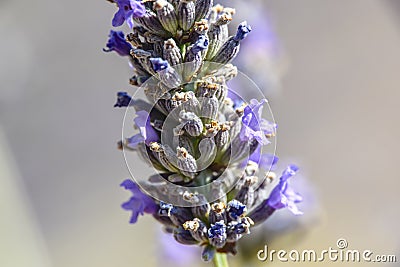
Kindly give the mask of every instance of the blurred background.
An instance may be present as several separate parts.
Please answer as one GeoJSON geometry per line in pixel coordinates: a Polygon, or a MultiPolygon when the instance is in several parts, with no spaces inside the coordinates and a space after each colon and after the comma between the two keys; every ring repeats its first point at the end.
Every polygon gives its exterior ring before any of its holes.
{"type": "MultiPolygon", "coordinates": [[[[116,91],[130,89],[128,82],[130,71],[126,61],[115,54],[102,53],[116,8],[105,1],[53,1],[49,0],[25,1],[1,0],[0,5],[0,167],[0,267],[38,266],[73,267],[179,266],[170,262],[171,255],[157,223],[149,216],[140,217],[137,225],[128,225],[129,215],[119,207],[130,195],[119,187],[119,183],[129,175],[121,152],[115,148],[120,136],[124,110],[113,109],[116,91]]],[[[236,8],[235,26],[245,18],[253,27],[253,32],[243,44],[241,55],[236,61],[239,68],[258,83],[268,97],[279,127],[277,150],[283,164],[293,162],[301,166],[301,176],[296,182],[297,188],[305,197],[303,217],[293,217],[284,211],[256,231],[260,233],[257,244],[246,238],[248,251],[241,253],[242,257],[229,259],[238,266],[257,266],[256,252],[266,244],[273,249],[310,249],[321,250],[335,247],[337,238],[346,238],[350,249],[369,249],[378,254],[394,254],[400,257],[399,204],[400,175],[398,171],[400,126],[400,1],[375,0],[325,1],[313,0],[291,1],[286,0],[248,1],[231,0],[228,4],[236,8]]],[[[200,252],[180,250],[186,258],[185,266],[196,266],[200,252]]],[[[323,265],[348,266],[348,263],[327,263],[323,265]]],[[[269,266],[279,266],[285,263],[274,262],[269,266]]],[[[399,266],[387,263],[375,266],[399,266]]]]}

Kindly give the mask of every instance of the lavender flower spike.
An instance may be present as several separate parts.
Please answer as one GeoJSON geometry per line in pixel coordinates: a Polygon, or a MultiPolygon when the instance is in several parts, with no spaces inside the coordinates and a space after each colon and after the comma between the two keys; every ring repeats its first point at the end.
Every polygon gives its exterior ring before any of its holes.
{"type": "Polygon", "coordinates": [[[103,49],[104,52],[109,52],[113,51],[117,52],[120,56],[130,56],[130,51],[133,47],[125,40],[124,33],[121,31],[115,31],[111,30],[109,35],[109,39],[106,45],[107,49],[103,49]]]}
{"type": "Polygon", "coordinates": [[[144,5],[140,1],[132,0],[116,0],[119,9],[115,14],[112,21],[112,25],[115,27],[121,26],[126,20],[128,25],[131,29],[133,26],[133,17],[137,18],[138,17],[143,17],[145,13],[146,10],[144,5]]]}
{"type": "Polygon", "coordinates": [[[293,214],[298,215],[304,214],[297,208],[296,203],[302,202],[302,197],[291,189],[288,184],[287,180],[291,177],[295,175],[299,168],[295,165],[289,165],[283,173],[280,179],[279,183],[272,191],[266,204],[275,209],[279,209],[287,207],[293,214]]]}
{"type": "MultiPolygon", "coordinates": [[[[119,148],[126,148],[125,153],[138,153],[144,161],[152,165],[150,177],[141,183],[147,192],[141,191],[137,183],[128,179],[120,185],[134,194],[122,207],[131,212],[130,223],[135,223],[141,214],[150,213],[178,243],[202,248],[202,260],[213,261],[215,267],[228,267],[227,253],[236,254],[236,246],[242,237],[251,233],[253,225],[263,222],[277,210],[286,207],[296,215],[303,213],[295,206],[303,199],[289,187],[288,180],[299,168],[291,164],[283,173],[277,186],[273,188],[271,180],[277,175],[271,171],[278,159],[274,154],[262,153],[263,146],[269,144],[276,131],[276,124],[262,118],[262,109],[267,99],[246,101],[231,92],[227,97],[230,85],[226,83],[238,74],[237,69],[231,62],[239,52],[241,42],[251,31],[251,27],[245,22],[240,23],[236,33],[229,35],[228,24],[235,10],[217,5],[211,0],[108,0],[120,8],[113,18],[113,26],[120,26],[126,21],[131,28],[126,37],[119,31],[111,31],[105,52],[114,51],[128,60],[133,72],[129,81],[131,85],[139,86],[146,98],[132,96],[125,92],[119,92],[115,107],[133,107],[137,116],[127,121],[135,124],[136,134],[118,143],[119,148]],[[258,182],[262,176],[268,177],[265,181],[258,182]]],[[[134,164],[130,171],[139,171],[133,176],[143,177],[143,171],[134,164]]]]}
{"type": "Polygon", "coordinates": [[[130,221],[132,224],[136,223],[139,215],[143,215],[144,213],[153,214],[158,210],[158,207],[152,198],[147,195],[140,190],[138,185],[131,180],[126,178],[120,185],[126,189],[131,191],[133,195],[129,200],[121,205],[123,209],[132,211],[132,215],[130,221]]]}

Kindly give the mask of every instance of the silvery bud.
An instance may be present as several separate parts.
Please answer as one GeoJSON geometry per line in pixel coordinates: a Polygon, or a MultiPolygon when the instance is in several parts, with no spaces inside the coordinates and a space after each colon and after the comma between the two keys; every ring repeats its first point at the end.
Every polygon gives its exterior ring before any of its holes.
{"type": "Polygon", "coordinates": [[[213,0],[197,0],[195,4],[195,20],[198,21],[201,19],[203,19],[207,18],[211,11],[211,9],[213,5],[213,0]]]}
{"type": "Polygon", "coordinates": [[[175,135],[174,137],[176,140],[176,146],[182,147],[186,149],[191,155],[193,155],[195,151],[194,149],[194,145],[191,137],[187,135],[183,134],[181,135],[175,135]]]}
{"type": "Polygon", "coordinates": [[[211,138],[215,137],[220,129],[220,126],[216,120],[213,120],[209,122],[211,123],[205,124],[206,131],[205,133],[205,137],[210,138],[211,138]]]}
{"type": "Polygon", "coordinates": [[[193,205],[197,205],[191,207],[192,212],[193,216],[202,219],[206,219],[209,213],[210,209],[210,205],[204,195],[200,194],[195,194],[186,192],[183,196],[184,199],[193,205]]]}
{"type": "Polygon", "coordinates": [[[176,241],[180,243],[185,245],[189,245],[198,244],[198,241],[193,238],[191,234],[188,230],[183,229],[183,227],[180,227],[175,229],[173,234],[176,241]]]}
{"type": "Polygon", "coordinates": [[[192,112],[189,112],[181,111],[179,115],[179,116],[181,120],[184,125],[184,128],[187,133],[192,136],[198,136],[202,133],[203,129],[203,124],[201,120],[197,115],[192,112]]]}
{"type": "Polygon", "coordinates": [[[185,31],[189,30],[193,25],[195,21],[195,5],[194,0],[180,0],[177,10],[177,14],[179,26],[185,31]]]}
{"type": "Polygon", "coordinates": [[[209,214],[209,219],[210,223],[215,223],[219,221],[225,222],[227,221],[226,206],[224,202],[216,202],[211,205],[211,208],[209,214]]]}
{"type": "Polygon", "coordinates": [[[183,227],[184,229],[189,231],[194,239],[200,242],[208,241],[207,240],[207,227],[204,222],[197,218],[194,218],[194,219],[190,221],[186,221],[183,225],[183,227]]]}
{"type": "Polygon", "coordinates": [[[215,23],[211,24],[209,30],[207,34],[209,38],[209,43],[210,41],[209,47],[207,51],[206,58],[207,60],[211,60],[217,53],[224,43],[226,41],[227,37],[228,26],[227,26],[232,19],[232,16],[228,14],[223,14],[223,15],[219,17],[217,21],[215,23]]]}
{"type": "Polygon", "coordinates": [[[200,110],[200,103],[196,96],[195,96],[194,92],[190,91],[184,93],[183,101],[185,110],[195,113],[198,113],[200,110]]]}
{"type": "Polygon", "coordinates": [[[150,57],[153,55],[149,52],[141,49],[132,49],[131,51],[131,55],[138,60],[142,68],[152,75],[155,75],[155,72],[152,67],[150,60],[150,57]]]}
{"type": "Polygon", "coordinates": [[[165,29],[170,32],[174,34],[176,33],[178,26],[178,22],[176,14],[173,5],[165,0],[157,0],[154,4],[153,8],[156,10],[158,18],[164,28],[165,29]]]}
{"type": "Polygon", "coordinates": [[[168,33],[163,27],[158,19],[156,14],[152,11],[147,9],[145,14],[141,17],[133,18],[136,22],[143,26],[146,29],[152,32],[164,37],[169,35],[168,33]]]}
{"type": "Polygon", "coordinates": [[[205,118],[209,120],[213,120],[216,119],[218,113],[219,107],[219,102],[217,98],[216,97],[212,97],[210,98],[203,98],[201,102],[201,117],[205,118]]]}
{"type": "Polygon", "coordinates": [[[164,42],[163,52],[164,58],[168,61],[171,66],[177,65],[182,63],[182,55],[175,41],[171,38],[164,42]]]}
{"type": "Polygon", "coordinates": [[[148,45],[151,46],[148,48],[154,50],[153,55],[159,57],[163,57],[163,50],[164,38],[162,38],[159,36],[149,32],[147,32],[144,34],[144,38],[146,39],[148,45]],[[152,47],[151,45],[152,43],[152,47]]]}
{"type": "Polygon", "coordinates": [[[240,48],[240,41],[244,39],[247,35],[247,34],[251,32],[251,27],[246,23],[248,22],[243,22],[238,26],[238,30],[235,36],[230,37],[223,45],[219,50],[215,56],[211,59],[214,62],[224,64],[228,63],[234,59],[238,53],[240,48]]]}
{"type": "Polygon", "coordinates": [[[235,199],[244,204],[245,206],[250,207],[254,204],[255,197],[254,186],[257,183],[258,179],[256,176],[249,176],[251,177],[246,177],[244,178],[244,182],[239,191],[235,197],[235,199]]]}
{"type": "Polygon", "coordinates": [[[186,63],[183,70],[184,74],[185,81],[189,81],[192,76],[198,71],[201,66],[203,62],[202,53],[205,49],[207,49],[209,43],[208,41],[208,37],[205,35],[200,35],[195,43],[189,47],[187,52],[185,56],[184,62],[186,63]]]}
{"type": "Polygon", "coordinates": [[[211,165],[215,158],[217,152],[215,143],[213,138],[203,138],[199,143],[198,148],[200,152],[200,157],[196,160],[198,167],[199,171],[200,170],[204,169],[211,165]]]}
{"type": "Polygon", "coordinates": [[[209,15],[209,19],[208,20],[212,23],[214,23],[221,14],[223,11],[224,7],[222,5],[218,4],[214,5],[211,9],[211,11],[209,15]]]}
{"type": "Polygon", "coordinates": [[[158,158],[158,161],[168,170],[172,172],[178,172],[178,170],[175,165],[174,162],[176,162],[176,156],[175,154],[169,146],[164,146],[156,142],[152,142],[151,144],[150,142],[150,150],[153,151],[158,158]]]}
{"type": "Polygon", "coordinates": [[[230,131],[230,123],[223,123],[220,127],[219,131],[217,133],[214,138],[216,146],[217,146],[218,150],[220,150],[224,148],[229,142],[230,138],[229,129],[230,131]]]}
{"type": "Polygon", "coordinates": [[[186,149],[181,147],[177,147],[177,154],[176,152],[177,160],[177,164],[179,169],[181,173],[188,177],[192,179],[196,176],[197,169],[197,165],[196,161],[193,156],[188,153],[186,149]]]}
{"type": "Polygon", "coordinates": [[[152,67],[153,71],[156,72],[159,78],[164,85],[171,89],[174,88],[178,87],[181,83],[181,78],[177,71],[169,65],[168,61],[164,60],[161,58],[151,58],[148,60],[150,60],[152,67]]]}
{"type": "Polygon", "coordinates": [[[216,71],[214,74],[215,77],[222,76],[225,78],[225,82],[230,80],[237,76],[238,72],[237,67],[231,64],[226,64],[222,66],[221,67],[221,68],[217,70],[216,71]]]}

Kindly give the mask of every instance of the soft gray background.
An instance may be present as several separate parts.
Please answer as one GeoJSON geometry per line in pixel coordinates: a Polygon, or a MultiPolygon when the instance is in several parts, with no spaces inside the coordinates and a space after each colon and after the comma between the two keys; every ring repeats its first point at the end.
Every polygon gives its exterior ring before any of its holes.
{"type": "MultiPolygon", "coordinates": [[[[128,215],[118,207],[129,196],[117,186],[128,175],[121,153],[115,147],[120,135],[123,111],[112,109],[116,91],[128,88],[129,69],[123,59],[101,51],[110,27],[110,21],[115,9],[105,1],[6,1],[0,1],[0,102],[1,162],[0,181],[1,195],[0,266],[54,266],[58,267],[109,266],[158,266],[157,226],[150,217],[142,217],[134,227],[128,224],[128,215]]],[[[269,97],[279,127],[278,152],[281,158],[297,162],[313,185],[319,200],[320,212],[306,237],[293,248],[300,249],[324,249],[334,245],[339,236],[346,238],[353,249],[372,249],[378,254],[399,254],[400,248],[398,225],[400,219],[399,196],[400,177],[398,172],[400,128],[399,124],[400,72],[400,1],[356,0],[347,1],[325,0],[308,0],[296,1],[264,0],[265,10],[286,52],[285,61],[288,67],[279,90],[269,97]]],[[[238,10],[239,18],[247,15],[238,10]]]]}

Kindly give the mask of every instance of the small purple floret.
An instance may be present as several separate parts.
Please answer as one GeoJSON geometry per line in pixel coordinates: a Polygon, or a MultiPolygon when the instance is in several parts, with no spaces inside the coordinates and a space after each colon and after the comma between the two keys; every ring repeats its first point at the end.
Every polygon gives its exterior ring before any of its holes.
{"type": "Polygon", "coordinates": [[[123,209],[127,210],[132,211],[132,215],[129,223],[136,223],[139,215],[143,215],[145,213],[153,214],[157,211],[158,207],[154,200],[146,194],[142,192],[137,184],[130,179],[126,179],[119,185],[126,189],[131,191],[133,195],[129,200],[121,205],[123,209]]]}

